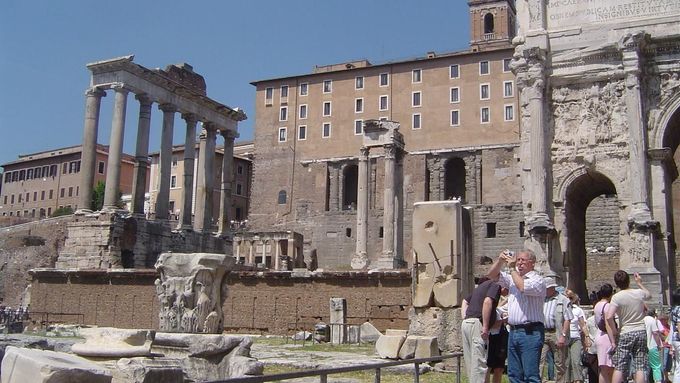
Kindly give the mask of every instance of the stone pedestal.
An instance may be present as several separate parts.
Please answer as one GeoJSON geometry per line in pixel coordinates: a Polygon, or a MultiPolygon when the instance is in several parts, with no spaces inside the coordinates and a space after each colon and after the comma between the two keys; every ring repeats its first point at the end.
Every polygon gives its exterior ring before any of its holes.
{"type": "Polygon", "coordinates": [[[221,254],[199,253],[192,254],[180,253],[162,253],[155,266],[156,270],[160,273],[160,278],[155,281],[158,298],[160,302],[159,325],[160,331],[191,333],[221,333],[223,329],[223,317],[222,306],[226,297],[227,290],[225,276],[233,267],[235,263],[233,257],[221,254]]]}
{"type": "Polygon", "coordinates": [[[331,339],[331,343],[336,344],[340,344],[345,343],[346,339],[345,332],[347,305],[345,298],[330,298],[330,317],[331,339]]]}

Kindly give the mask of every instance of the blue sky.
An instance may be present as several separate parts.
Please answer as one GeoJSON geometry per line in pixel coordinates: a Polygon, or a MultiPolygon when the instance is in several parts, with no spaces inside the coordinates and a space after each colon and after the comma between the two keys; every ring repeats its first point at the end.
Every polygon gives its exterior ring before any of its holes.
{"type": "MultiPolygon", "coordinates": [[[[134,53],[136,63],[149,68],[164,67],[169,64],[186,62],[206,78],[208,96],[226,105],[242,108],[250,117],[239,125],[241,139],[251,139],[254,122],[254,88],[250,81],[309,73],[314,66],[365,58],[374,63],[424,56],[428,51],[445,52],[466,49],[469,41],[468,5],[466,0],[251,0],[239,1],[217,0],[175,1],[126,0],[106,1],[78,0],[3,0],[0,15],[0,165],[15,160],[18,155],[80,144],[82,137],[85,98],[84,94],[89,82],[87,63],[134,53]]],[[[134,97],[128,97],[124,152],[133,153],[138,109],[134,97]]],[[[103,98],[98,141],[106,145],[109,140],[113,95],[103,98]]],[[[154,106],[150,150],[158,150],[161,113],[154,106]]],[[[174,144],[183,142],[183,124],[176,120],[174,144]]]]}

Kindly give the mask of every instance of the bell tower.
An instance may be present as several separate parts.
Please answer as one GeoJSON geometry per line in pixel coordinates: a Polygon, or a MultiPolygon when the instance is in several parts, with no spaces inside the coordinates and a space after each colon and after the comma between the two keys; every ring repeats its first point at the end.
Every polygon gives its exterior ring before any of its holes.
{"type": "Polygon", "coordinates": [[[471,39],[470,44],[472,51],[478,51],[509,46],[516,33],[516,15],[515,0],[469,0],[468,3],[470,11],[470,33],[471,39]]]}

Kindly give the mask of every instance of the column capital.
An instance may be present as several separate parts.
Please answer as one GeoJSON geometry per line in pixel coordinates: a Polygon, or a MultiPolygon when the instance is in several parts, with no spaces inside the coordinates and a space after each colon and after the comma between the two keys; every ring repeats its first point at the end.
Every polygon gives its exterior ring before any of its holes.
{"type": "Polygon", "coordinates": [[[141,94],[137,94],[135,95],[135,99],[139,101],[140,105],[145,106],[150,106],[153,102],[153,101],[147,94],[143,93],[141,94]]]}
{"type": "Polygon", "coordinates": [[[212,132],[216,132],[217,130],[218,129],[216,124],[212,122],[207,121],[203,121],[202,124],[202,126],[203,130],[212,132]]]}
{"type": "Polygon", "coordinates": [[[239,137],[239,133],[235,131],[227,129],[228,130],[221,130],[220,132],[224,139],[227,140],[231,140],[233,141],[234,139],[239,137]]]}
{"type": "Polygon", "coordinates": [[[112,89],[116,92],[120,93],[124,93],[126,94],[130,92],[130,89],[127,88],[124,83],[120,82],[119,82],[111,85],[111,89],[112,89]]]}
{"type": "Polygon", "coordinates": [[[196,124],[198,121],[198,117],[196,114],[192,113],[182,113],[181,116],[186,122],[188,124],[196,124]]]}
{"type": "Polygon", "coordinates": [[[106,92],[98,87],[91,87],[87,89],[86,90],[85,95],[88,97],[97,97],[101,98],[106,96],[106,92]]]}
{"type": "Polygon", "coordinates": [[[366,146],[362,146],[360,149],[360,160],[367,160],[369,155],[370,149],[366,146]]]}
{"type": "Polygon", "coordinates": [[[397,146],[393,144],[386,144],[383,146],[384,150],[385,158],[388,159],[394,159],[396,158],[397,150],[397,146]]]}
{"type": "Polygon", "coordinates": [[[168,103],[163,103],[158,105],[159,110],[160,110],[166,113],[173,113],[177,111],[177,107],[175,105],[168,103]]]}

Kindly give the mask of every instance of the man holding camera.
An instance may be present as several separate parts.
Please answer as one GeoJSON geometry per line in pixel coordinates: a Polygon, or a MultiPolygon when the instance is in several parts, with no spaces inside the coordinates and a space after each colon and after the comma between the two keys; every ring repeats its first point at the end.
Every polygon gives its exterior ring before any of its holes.
{"type": "Polygon", "coordinates": [[[499,256],[489,271],[488,276],[491,279],[499,278],[499,284],[509,289],[508,308],[508,323],[510,327],[508,342],[508,377],[511,383],[540,383],[541,379],[539,367],[541,352],[545,337],[543,306],[546,293],[546,288],[544,280],[534,269],[536,260],[535,254],[529,250],[522,250],[517,255],[506,249],[499,256]],[[501,271],[507,265],[508,271],[501,271]]]}

